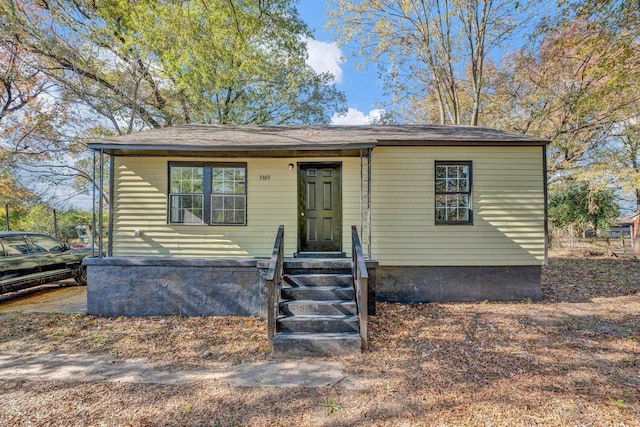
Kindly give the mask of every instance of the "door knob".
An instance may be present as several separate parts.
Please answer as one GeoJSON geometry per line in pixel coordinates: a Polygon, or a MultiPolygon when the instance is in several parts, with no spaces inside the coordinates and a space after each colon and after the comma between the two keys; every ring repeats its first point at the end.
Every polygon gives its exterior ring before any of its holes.
{"type": "Polygon", "coordinates": [[[303,213],[302,211],[301,216],[305,216],[304,211],[303,213]]]}

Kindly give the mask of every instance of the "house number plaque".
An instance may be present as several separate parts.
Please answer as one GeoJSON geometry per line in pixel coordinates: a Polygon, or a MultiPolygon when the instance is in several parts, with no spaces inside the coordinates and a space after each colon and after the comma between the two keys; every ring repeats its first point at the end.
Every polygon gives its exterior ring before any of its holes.
{"type": "Polygon", "coordinates": [[[271,180],[271,176],[269,175],[259,175],[259,181],[269,181],[271,180]]]}

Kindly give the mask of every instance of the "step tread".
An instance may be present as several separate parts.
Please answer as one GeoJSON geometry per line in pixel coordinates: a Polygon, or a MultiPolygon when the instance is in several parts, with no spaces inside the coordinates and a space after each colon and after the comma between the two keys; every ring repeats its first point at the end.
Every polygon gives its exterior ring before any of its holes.
{"type": "Polygon", "coordinates": [[[283,300],[305,300],[328,301],[340,300],[347,301],[353,301],[355,298],[355,290],[350,286],[292,286],[290,287],[283,287],[281,290],[281,295],[283,300]]]}
{"type": "Polygon", "coordinates": [[[273,339],[273,354],[291,357],[334,357],[338,355],[353,355],[361,353],[362,340],[357,331],[333,332],[292,332],[286,331],[277,333],[273,339]]]}
{"type": "Polygon", "coordinates": [[[289,304],[294,305],[303,305],[307,304],[324,305],[348,305],[355,304],[355,300],[346,300],[342,299],[326,300],[301,299],[300,299],[288,299],[282,300],[280,302],[281,305],[289,304]]]}
{"type": "Polygon", "coordinates": [[[301,264],[324,265],[328,264],[335,265],[344,265],[353,263],[351,258],[339,258],[329,257],[321,258],[323,257],[306,258],[302,257],[300,258],[288,258],[284,259],[284,264],[287,265],[303,265],[301,264]]]}
{"type": "Polygon", "coordinates": [[[353,286],[353,277],[350,275],[328,274],[301,274],[297,275],[285,275],[283,279],[283,284],[295,287],[310,286],[316,287],[321,286],[353,286]]]}
{"type": "Polygon", "coordinates": [[[282,286],[281,289],[286,290],[294,289],[295,290],[329,290],[338,289],[342,290],[347,289],[353,289],[353,285],[314,285],[308,286],[304,285],[300,286],[293,286],[282,286]]]}
{"type": "Polygon", "coordinates": [[[324,339],[342,339],[347,338],[360,340],[360,336],[358,332],[297,332],[286,331],[282,332],[278,332],[274,337],[274,339],[279,340],[289,340],[298,339],[302,340],[305,339],[309,340],[321,338],[324,339]]]}
{"type": "Polygon", "coordinates": [[[284,272],[288,274],[350,274],[352,270],[352,261],[349,259],[333,259],[329,258],[325,259],[301,258],[302,259],[290,260],[285,260],[283,264],[284,272]]]}
{"type": "Polygon", "coordinates": [[[326,315],[304,314],[298,314],[296,315],[279,315],[278,320],[284,319],[296,321],[319,320],[323,321],[326,320],[338,320],[342,321],[347,320],[358,320],[358,316],[353,314],[349,315],[338,314],[336,315],[326,315]]]}
{"type": "Polygon", "coordinates": [[[283,275],[283,279],[293,281],[321,281],[332,281],[349,282],[353,281],[353,277],[351,274],[341,273],[286,273],[283,275]]]}

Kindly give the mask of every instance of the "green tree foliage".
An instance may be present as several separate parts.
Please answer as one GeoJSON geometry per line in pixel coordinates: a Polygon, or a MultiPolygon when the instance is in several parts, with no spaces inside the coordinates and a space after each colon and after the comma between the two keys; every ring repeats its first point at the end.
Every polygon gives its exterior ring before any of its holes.
{"type": "Polygon", "coordinates": [[[619,211],[615,198],[614,192],[610,189],[592,188],[586,183],[575,183],[568,186],[558,186],[553,188],[549,200],[549,219],[552,225],[559,228],[571,227],[578,231],[584,231],[589,227],[596,231],[609,228],[619,211]]]}
{"type": "Polygon", "coordinates": [[[307,63],[306,39],[311,33],[298,16],[293,0],[181,0],[162,2],[151,0],[0,0],[0,66],[0,154],[4,163],[29,168],[53,184],[74,181],[78,188],[85,188],[91,174],[92,163],[86,161],[86,142],[99,136],[125,134],[153,128],[192,123],[248,124],[327,124],[334,112],[344,111],[345,97],[335,86],[332,75],[315,73],[307,63]],[[69,155],[81,160],[74,164],[69,155]]]}
{"type": "Polygon", "coordinates": [[[367,62],[377,64],[385,85],[397,102],[410,103],[406,116],[414,121],[477,125],[480,120],[482,100],[488,93],[485,84],[485,74],[490,52],[501,44],[529,18],[524,2],[507,0],[330,0],[331,18],[329,26],[339,33],[339,41],[343,44],[354,44],[358,47],[357,54],[367,62]]]}
{"type": "Polygon", "coordinates": [[[7,230],[6,217],[6,211],[8,206],[9,214],[9,229],[15,229],[15,225],[21,216],[25,215],[28,211],[30,204],[34,203],[37,199],[36,195],[26,188],[13,176],[8,168],[0,166],[0,213],[2,219],[0,222],[1,225],[0,230],[7,230]]]}
{"type": "Polygon", "coordinates": [[[37,59],[39,68],[63,90],[64,96],[108,120],[116,134],[184,123],[282,124],[287,123],[327,123],[334,111],[341,110],[345,97],[334,87],[331,75],[315,73],[306,63],[305,37],[309,36],[309,30],[299,19],[291,0],[254,0],[239,2],[232,0],[159,2],[151,0],[132,2],[125,0],[76,1],[54,0],[43,2],[24,0],[4,0],[6,17],[2,30],[12,31],[21,48],[37,59]]]}
{"type": "Polygon", "coordinates": [[[42,233],[52,235],[56,235],[56,224],[57,226],[57,237],[61,240],[67,242],[74,242],[78,240],[78,234],[75,227],[82,226],[86,226],[89,231],[92,225],[92,212],[74,208],[56,211],[54,221],[54,209],[49,205],[45,203],[34,203],[26,210],[20,211],[16,216],[14,213],[14,221],[12,221],[12,230],[16,230],[42,233]]]}
{"type": "Polygon", "coordinates": [[[54,229],[53,212],[49,205],[42,203],[31,205],[26,214],[20,217],[16,223],[14,230],[43,233],[53,235],[54,233],[54,229]]]}
{"type": "MultiPolygon", "coordinates": [[[[57,220],[58,238],[66,242],[78,241],[78,235],[76,227],[81,226],[86,226],[89,231],[92,225],[92,213],[81,209],[71,208],[72,209],[67,209],[61,212],[57,215],[57,220]]],[[[107,222],[106,217],[103,221],[105,225],[107,222]]]]}

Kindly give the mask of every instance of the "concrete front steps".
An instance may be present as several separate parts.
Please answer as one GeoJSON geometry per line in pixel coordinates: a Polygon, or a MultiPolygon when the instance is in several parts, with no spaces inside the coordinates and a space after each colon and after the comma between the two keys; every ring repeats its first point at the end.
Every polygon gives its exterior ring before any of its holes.
{"type": "Polygon", "coordinates": [[[273,344],[273,353],[286,356],[329,356],[361,353],[361,342],[351,269],[351,261],[347,259],[297,259],[284,261],[284,281],[281,292],[281,299],[273,344]]]}

